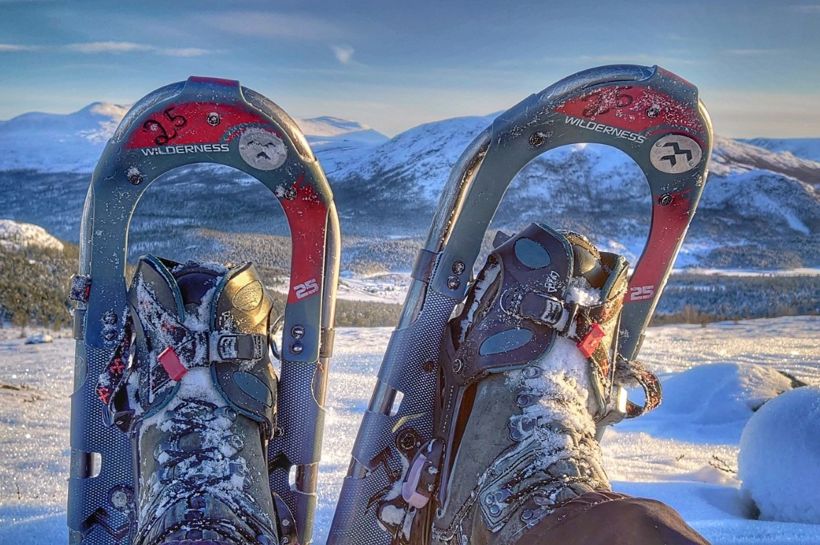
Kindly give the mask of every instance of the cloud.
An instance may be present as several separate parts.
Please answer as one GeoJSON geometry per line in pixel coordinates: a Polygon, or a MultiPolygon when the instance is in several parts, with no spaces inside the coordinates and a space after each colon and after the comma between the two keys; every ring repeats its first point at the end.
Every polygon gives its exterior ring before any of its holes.
{"type": "Polygon", "coordinates": [[[17,52],[34,51],[40,49],[38,46],[22,45],[18,44],[14,44],[0,43],[0,52],[17,52]]]}
{"type": "Polygon", "coordinates": [[[146,44],[123,41],[104,41],[102,42],[90,42],[70,44],[62,47],[66,50],[86,54],[112,53],[116,54],[140,52],[151,53],[159,55],[178,57],[193,57],[202,56],[211,52],[205,49],[192,47],[188,48],[162,48],[146,44]]]}
{"type": "Polygon", "coordinates": [[[353,55],[355,51],[353,47],[345,45],[332,45],[331,48],[335,57],[341,64],[346,65],[350,64],[353,59],[353,55]]]}
{"type": "Polygon", "coordinates": [[[190,48],[178,48],[156,49],[154,51],[159,54],[178,57],[192,57],[203,56],[213,52],[211,51],[200,48],[188,47],[190,48]]]}
{"type": "Polygon", "coordinates": [[[738,56],[755,56],[775,54],[781,51],[777,49],[765,48],[738,48],[736,49],[728,49],[723,51],[727,54],[738,56]]]}
{"type": "Polygon", "coordinates": [[[316,17],[307,15],[245,10],[247,11],[231,11],[227,13],[211,13],[199,15],[198,20],[204,24],[221,31],[248,37],[275,38],[306,41],[341,39],[345,34],[341,28],[332,22],[316,17]]]}
{"type": "Polygon", "coordinates": [[[820,14],[820,4],[803,4],[799,5],[794,5],[790,6],[791,9],[799,13],[808,14],[820,14]]]}
{"type": "Polygon", "coordinates": [[[70,51],[89,54],[104,53],[120,53],[137,52],[152,51],[153,47],[149,45],[122,41],[102,41],[100,42],[92,42],[68,44],[64,48],[70,51]]]}

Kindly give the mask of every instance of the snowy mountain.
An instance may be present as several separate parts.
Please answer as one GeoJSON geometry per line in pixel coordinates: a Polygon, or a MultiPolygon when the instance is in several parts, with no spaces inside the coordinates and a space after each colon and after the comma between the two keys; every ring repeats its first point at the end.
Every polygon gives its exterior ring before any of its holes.
{"type": "MultiPolygon", "coordinates": [[[[732,139],[717,136],[712,158],[712,169],[699,212],[684,250],[683,262],[695,262],[717,250],[722,265],[745,266],[758,266],[762,247],[800,253],[811,263],[819,262],[818,247],[810,236],[820,228],[820,199],[815,189],[820,180],[820,162],[797,158],[788,152],[776,152],[732,139]],[[730,257],[724,246],[736,248],[737,255],[730,257]]],[[[631,159],[619,151],[603,145],[581,144],[555,149],[540,156],[524,168],[514,180],[495,219],[495,227],[511,229],[531,221],[542,221],[587,232],[617,234],[618,243],[605,237],[594,237],[598,243],[637,257],[647,232],[649,198],[643,175],[631,159]]],[[[452,166],[468,143],[492,121],[493,116],[450,119],[422,125],[400,134],[371,152],[329,173],[340,202],[352,195],[362,210],[379,210],[389,201],[389,216],[381,219],[382,230],[391,218],[424,231],[435,203],[452,166]]]]}
{"type": "Polygon", "coordinates": [[[756,138],[752,139],[744,139],[743,141],[752,145],[770,150],[774,152],[787,152],[797,157],[814,161],[820,161],[820,138],[793,138],[783,139],[761,138],[756,138]]]}
{"type": "MultiPolygon", "coordinates": [[[[91,172],[105,145],[130,106],[99,102],[95,102],[78,111],[70,114],[26,113],[6,121],[0,121],[0,170],[33,170],[43,172],[91,172]]],[[[317,154],[327,155],[329,163],[334,164],[339,153],[348,154],[383,143],[388,138],[377,131],[357,122],[325,116],[297,121],[317,154]]]]}
{"type": "Polygon", "coordinates": [[[47,171],[90,172],[105,145],[129,107],[107,103],[95,102],[72,114],[26,113],[9,120],[0,122],[0,148],[2,155],[0,166],[3,170],[28,169],[47,171]]]}
{"type": "MultiPolygon", "coordinates": [[[[820,246],[815,235],[820,227],[820,162],[780,150],[778,140],[761,141],[762,146],[718,136],[713,153],[711,176],[678,264],[764,268],[820,264],[820,246]]],[[[494,115],[448,119],[416,126],[390,139],[354,121],[324,116],[299,121],[331,181],[346,235],[383,240],[384,236],[420,238],[425,232],[451,168],[470,141],[493,120],[494,115]]],[[[648,228],[649,197],[642,173],[627,156],[608,146],[578,144],[546,152],[524,168],[512,184],[493,223],[496,228],[513,229],[534,220],[593,234],[594,241],[610,249],[625,252],[634,262],[644,242],[648,228]]],[[[76,240],[88,175],[103,146],[127,107],[95,103],[72,115],[26,114],[0,124],[0,216],[42,225],[62,239],[76,240]]],[[[286,235],[287,229],[266,192],[246,176],[230,169],[191,167],[172,172],[145,194],[135,215],[134,241],[159,235],[169,244],[184,240],[185,247],[197,247],[190,228],[201,227],[221,231],[286,235]],[[224,202],[230,202],[242,214],[224,215],[224,202]]],[[[796,151],[794,141],[781,141],[796,151]]]]}

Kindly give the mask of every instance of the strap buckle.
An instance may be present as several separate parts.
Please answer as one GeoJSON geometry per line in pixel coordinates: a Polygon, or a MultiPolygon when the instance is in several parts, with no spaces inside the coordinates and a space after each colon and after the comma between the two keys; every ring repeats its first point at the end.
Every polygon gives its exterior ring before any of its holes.
{"type": "Polygon", "coordinates": [[[516,313],[521,318],[528,319],[538,324],[547,326],[556,330],[562,335],[566,335],[571,325],[575,320],[579,309],[578,303],[568,303],[552,296],[537,292],[527,292],[522,295],[516,313]]]}
{"type": "Polygon", "coordinates": [[[258,334],[234,334],[208,333],[208,359],[210,363],[239,360],[257,360],[263,357],[266,337],[258,334]]]}
{"type": "Polygon", "coordinates": [[[439,473],[443,448],[440,440],[432,439],[424,450],[419,452],[414,459],[401,488],[402,498],[411,506],[417,509],[423,508],[429,501],[435,492],[439,473]]]}
{"type": "Polygon", "coordinates": [[[90,296],[91,284],[92,280],[90,275],[84,275],[76,274],[71,276],[71,283],[69,295],[69,299],[76,302],[84,304],[88,303],[90,296]]]}

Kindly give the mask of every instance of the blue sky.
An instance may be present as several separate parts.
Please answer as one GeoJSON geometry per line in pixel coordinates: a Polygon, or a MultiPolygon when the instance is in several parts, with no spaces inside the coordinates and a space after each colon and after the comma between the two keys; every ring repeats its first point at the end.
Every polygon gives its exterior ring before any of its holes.
{"type": "Polygon", "coordinates": [[[194,74],[233,78],[266,95],[296,116],[332,115],[360,121],[390,135],[421,123],[452,116],[485,114],[506,108],[572,72],[598,65],[617,63],[660,64],[698,85],[719,133],[728,136],[820,136],[820,3],[805,1],[679,1],[465,2],[382,1],[270,2],[177,2],[0,1],[0,120],[31,110],[67,113],[96,100],[129,104],[158,87],[194,74]]]}

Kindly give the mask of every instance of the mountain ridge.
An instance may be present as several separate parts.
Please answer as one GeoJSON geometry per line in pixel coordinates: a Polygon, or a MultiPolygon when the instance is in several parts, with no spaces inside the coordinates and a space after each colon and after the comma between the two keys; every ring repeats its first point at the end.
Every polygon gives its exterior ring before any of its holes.
{"type": "MultiPolygon", "coordinates": [[[[325,115],[303,121],[309,141],[332,184],[345,235],[376,241],[388,237],[421,238],[427,229],[441,191],[455,162],[473,138],[491,123],[496,114],[447,119],[419,125],[390,138],[357,122],[325,115]]],[[[715,140],[709,180],[681,257],[681,263],[708,265],[732,263],[738,266],[784,263],[814,266],[820,263],[820,247],[814,236],[820,226],[820,200],[816,191],[820,178],[820,162],[798,157],[789,151],[778,151],[778,141],[770,139],[763,146],[719,136],[715,140]]],[[[527,164],[512,182],[492,226],[510,231],[535,220],[592,234],[595,241],[606,248],[627,253],[633,261],[640,252],[648,229],[650,202],[642,172],[630,158],[614,148],[597,144],[575,144],[548,151],[527,164]]],[[[45,123],[39,138],[47,138],[48,145],[39,145],[26,138],[10,139],[9,134],[24,134],[0,125],[0,216],[41,225],[66,240],[76,240],[89,174],[103,146],[99,136],[114,129],[116,117],[124,107],[95,102],[77,113],[85,124],[80,129],[65,119],[62,125],[74,128],[69,136],[59,134],[60,124],[45,123]],[[57,169],[37,170],[42,163],[57,169]]],[[[194,247],[197,239],[181,231],[196,227],[238,233],[287,234],[287,227],[264,189],[239,171],[193,166],[168,173],[145,194],[137,209],[134,226],[135,240],[153,236],[194,247]],[[233,204],[241,214],[223,214],[225,201],[233,204]]]]}

